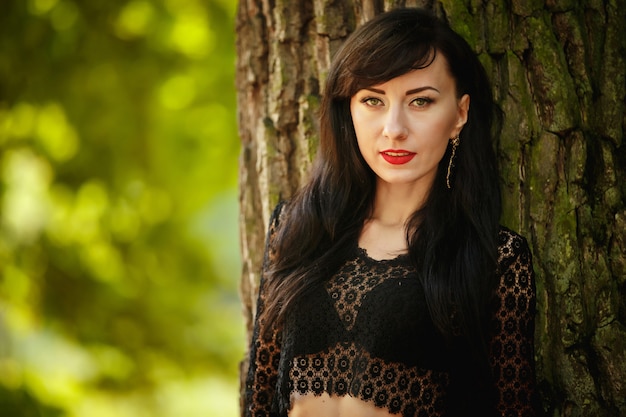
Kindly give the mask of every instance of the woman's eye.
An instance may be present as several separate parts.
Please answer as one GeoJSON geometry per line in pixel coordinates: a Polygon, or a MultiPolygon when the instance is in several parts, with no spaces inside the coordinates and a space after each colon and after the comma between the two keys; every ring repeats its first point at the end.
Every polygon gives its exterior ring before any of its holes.
{"type": "Polygon", "coordinates": [[[424,107],[431,103],[432,103],[433,100],[429,98],[424,97],[420,97],[413,100],[411,104],[414,106],[419,107],[424,107]]]}
{"type": "Polygon", "coordinates": [[[370,106],[379,106],[383,104],[382,100],[378,99],[380,98],[371,97],[367,97],[363,99],[362,102],[370,106]]]}

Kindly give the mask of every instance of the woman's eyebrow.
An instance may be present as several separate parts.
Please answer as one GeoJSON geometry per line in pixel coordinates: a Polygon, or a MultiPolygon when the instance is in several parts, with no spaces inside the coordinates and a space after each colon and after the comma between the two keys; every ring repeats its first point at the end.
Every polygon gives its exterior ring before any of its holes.
{"type": "Polygon", "coordinates": [[[407,96],[410,95],[421,92],[425,90],[433,90],[437,92],[437,93],[441,93],[440,92],[437,88],[430,86],[423,86],[425,87],[421,87],[409,90],[406,93],[407,96]]]}
{"type": "MultiPolygon", "coordinates": [[[[405,93],[407,96],[427,90],[432,90],[438,93],[440,93],[440,92],[437,88],[430,86],[425,86],[421,87],[409,90],[405,93]]],[[[384,95],[386,94],[384,90],[379,89],[370,87],[369,87],[364,88],[364,89],[372,92],[378,94],[384,95]]]]}

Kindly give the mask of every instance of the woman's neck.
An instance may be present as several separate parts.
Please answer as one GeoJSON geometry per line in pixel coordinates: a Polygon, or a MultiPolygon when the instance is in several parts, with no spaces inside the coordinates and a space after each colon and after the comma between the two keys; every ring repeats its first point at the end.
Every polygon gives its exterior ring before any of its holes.
{"type": "Polygon", "coordinates": [[[411,216],[422,207],[426,200],[427,191],[417,188],[412,184],[395,184],[379,183],[377,186],[370,220],[376,220],[385,225],[390,226],[399,226],[404,227],[411,216]]]}
{"type": "Polygon", "coordinates": [[[408,250],[406,236],[407,236],[406,225],[413,213],[423,206],[426,195],[412,186],[401,184],[385,184],[376,188],[372,214],[365,222],[359,238],[359,246],[367,251],[370,257],[377,259],[390,259],[408,250]]]}

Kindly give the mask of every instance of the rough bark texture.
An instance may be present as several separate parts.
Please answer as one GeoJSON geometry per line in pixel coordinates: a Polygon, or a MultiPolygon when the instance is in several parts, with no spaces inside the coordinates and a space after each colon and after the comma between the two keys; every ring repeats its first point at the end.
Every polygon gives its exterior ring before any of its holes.
{"type": "Polygon", "coordinates": [[[237,20],[238,42],[237,87],[242,148],[240,174],[241,232],[243,267],[241,290],[247,327],[252,325],[267,223],[271,209],[278,200],[290,196],[305,179],[318,142],[316,115],[320,93],[332,54],[354,28],[377,13],[398,6],[420,6],[434,9],[472,44],[491,76],[496,95],[507,116],[499,149],[505,208],[502,223],[521,232],[531,241],[538,281],[537,368],[544,405],[551,416],[626,416],[626,150],[624,145],[626,82],[626,35],[626,8],[623,0],[512,0],[383,1],[379,0],[240,0],[237,20]]]}

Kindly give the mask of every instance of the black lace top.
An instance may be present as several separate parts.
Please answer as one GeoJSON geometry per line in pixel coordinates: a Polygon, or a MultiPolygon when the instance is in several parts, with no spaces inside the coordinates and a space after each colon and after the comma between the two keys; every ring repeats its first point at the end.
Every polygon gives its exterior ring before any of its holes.
{"type": "MultiPolygon", "coordinates": [[[[462,347],[451,346],[439,335],[429,317],[421,284],[406,254],[390,260],[374,260],[355,244],[353,254],[332,277],[303,300],[281,329],[274,329],[270,338],[262,337],[264,326],[270,325],[259,319],[267,295],[263,275],[250,354],[250,364],[244,404],[246,417],[285,417],[290,407],[290,398],[293,393],[308,394],[350,395],[404,417],[477,415],[510,416],[536,416],[539,409],[536,402],[533,347],[535,290],[530,252],[525,239],[504,227],[499,234],[499,265],[500,281],[494,296],[489,344],[491,376],[486,379],[471,371],[462,347]]],[[[272,260],[272,239],[277,223],[276,215],[270,227],[264,271],[272,260]]]]}

